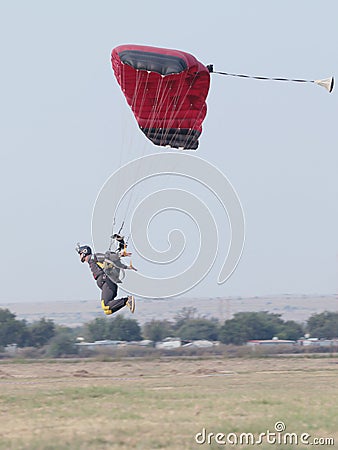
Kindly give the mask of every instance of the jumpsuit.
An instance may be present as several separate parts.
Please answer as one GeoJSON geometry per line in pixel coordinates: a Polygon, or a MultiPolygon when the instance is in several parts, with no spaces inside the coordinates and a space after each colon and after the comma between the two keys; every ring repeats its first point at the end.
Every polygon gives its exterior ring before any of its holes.
{"type": "MultiPolygon", "coordinates": [[[[116,299],[118,288],[117,284],[109,278],[101,267],[102,263],[100,261],[101,257],[98,257],[98,255],[94,255],[94,257],[90,259],[88,263],[97,285],[102,291],[101,298],[101,306],[105,314],[109,315],[117,311],[126,305],[128,297],[116,299]]],[[[128,267],[121,263],[120,262],[121,268],[125,269],[128,267]]],[[[119,269],[116,269],[118,280],[119,269]]]]}

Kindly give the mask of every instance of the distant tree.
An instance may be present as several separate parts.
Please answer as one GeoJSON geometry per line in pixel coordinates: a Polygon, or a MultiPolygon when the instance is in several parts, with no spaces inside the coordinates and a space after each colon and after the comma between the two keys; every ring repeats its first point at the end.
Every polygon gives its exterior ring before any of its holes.
{"type": "Polygon", "coordinates": [[[178,330],[186,321],[199,318],[197,313],[197,309],[194,307],[184,307],[174,316],[174,320],[173,329],[178,330]]]}
{"type": "Polygon", "coordinates": [[[55,325],[53,321],[42,318],[28,327],[29,332],[30,336],[30,346],[36,347],[40,347],[46,344],[55,334],[55,325]]]}
{"type": "Polygon", "coordinates": [[[302,325],[294,321],[291,320],[283,322],[284,323],[279,326],[276,336],[277,335],[279,339],[297,340],[298,339],[304,335],[304,330],[302,325]]]}
{"type": "Polygon", "coordinates": [[[29,338],[29,333],[27,329],[27,325],[26,321],[22,320],[17,320],[16,315],[12,313],[7,309],[0,309],[0,346],[5,346],[9,344],[16,344],[21,347],[25,346],[29,338]]]}
{"type": "Polygon", "coordinates": [[[221,327],[219,335],[219,339],[222,343],[229,344],[241,345],[246,342],[249,338],[249,334],[241,322],[240,318],[233,317],[235,318],[225,321],[225,324],[221,327]]]}
{"type": "Polygon", "coordinates": [[[67,327],[57,326],[55,336],[50,340],[47,346],[46,352],[47,356],[54,358],[71,355],[75,355],[78,353],[78,349],[75,343],[75,340],[73,335],[72,330],[67,327]]]}
{"type": "Polygon", "coordinates": [[[109,329],[109,319],[104,317],[99,317],[89,322],[84,325],[83,333],[84,337],[87,341],[91,342],[108,339],[109,329]]]}
{"type": "Polygon", "coordinates": [[[329,339],[338,337],[338,312],[331,312],[325,311],[325,312],[317,314],[312,315],[308,320],[306,324],[306,331],[313,337],[321,338],[325,338],[329,339]]]}
{"type": "Polygon", "coordinates": [[[172,324],[166,320],[153,320],[143,325],[142,333],[145,339],[149,339],[155,342],[160,341],[167,337],[172,336],[174,333],[172,324]]]}
{"type": "Polygon", "coordinates": [[[127,318],[121,315],[117,315],[116,317],[108,321],[107,330],[107,339],[115,340],[132,341],[138,341],[142,339],[141,330],[140,326],[136,320],[127,318]]]}
{"type": "Polygon", "coordinates": [[[270,339],[278,334],[278,331],[283,323],[279,314],[274,314],[266,312],[239,312],[241,313],[236,313],[232,319],[225,321],[224,325],[221,328],[220,335],[220,339],[222,343],[240,345],[249,340],[256,339],[270,339]]]}
{"type": "Polygon", "coordinates": [[[202,339],[211,340],[218,340],[219,332],[219,326],[215,321],[201,318],[199,319],[194,319],[186,320],[180,328],[176,330],[176,335],[182,339],[187,340],[204,340],[202,339]]]}

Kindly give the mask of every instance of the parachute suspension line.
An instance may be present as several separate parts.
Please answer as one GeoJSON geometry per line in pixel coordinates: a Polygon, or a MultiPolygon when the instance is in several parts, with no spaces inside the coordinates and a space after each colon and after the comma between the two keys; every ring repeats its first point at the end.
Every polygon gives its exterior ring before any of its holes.
{"type": "MultiPolygon", "coordinates": [[[[173,108],[173,112],[169,120],[169,124],[168,129],[171,129],[172,125],[173,124],[175,120],[175,115],[173,114],[177,111],[180,111],[184,104],[187,98],[190,88],[189,86],[189,88],[185,94],[182,98],[181,102],[173,108]]],[[[179,94],[177,95],[177,99],[181,97],[181,93],[184,87],[185,80],[183,74],[182,74],[180,78],[180,87],[179,94]]],[[[184,120],[186,115],[185,115],[183,119],[180,120],[180,123],[175,134],[172,136],[171,141],[176,139],[175,138],[179,132],[180,126],[183,121],[184,120]]]]}
{"type": "MultiPolygon", "coordinates": [[[[200,111],[199,115],[195,119],[193,125],[191,122],[189,127],[190,131],[188,132],[186,142],[189,142],[189,138],[190,138],[193,132],[194,127],[198,120],[200,115],[203,110],[203,107],[200,111]]],[[[191,82],[189,88],[184,96],[178,109],[180,109],[183,105],[187,98],[195,80],[197,76],[197,73],[196,73],[193,80],[191,82]]],[[[189,113],[190,109],[187,109],[183,117],[180,119],[179,126],[176,133],[175,133],[173,137],[174,139],[177,135],[181,126],[181,125],[186,118],[189,113]]],[[[184,82],[183,80],[182,85],[182,87],[184,82]]],[[[174,117],[173,120],[175,119],[174,117]]]]}
{"type": "MultiPolygon", "coordinates": [[[[187,135],[187,141],[189,141],[189,139],[192,135],[194,131],[194,128],[196,124],[199,120],[201,116],[201,115],[205,113],[205,109],[203,108],[201,108],[197,116],[192,124],[190,124],[190,129],[187,135]]],[[[189,110],[187,110],[184,117],[180,120],[179,126],[180,126],[182,122],[187,118],[185,117],[189,114],[189,110]]]]}
{"type": "Polygon", "coordinates": [[[124,219],[119,230],[117,234],[120,234],[124,226],[125,221],[124,219]]]}
{"type": "MultiPolygon", "coordinates": [[[[137,100],[138,94],[142,84],[140,81],[141,79],[138,72],[136,72],[135,77],[135,87],[130,105],[131,108],[134,113],[135,105],[135,104],[137,100]]],[[[131,200],[130,198],[131,194],[130,194],[127,206],[123,215],[123,217],[120,228],[117,234],[120,234],[124,226],[127,215],[128,214],[129,206],[131,200]]],[[[124,75],[126,65],[122,64],[123,69],[123,73],[124,75]]],[[[129,139],[130,141],[130,145],[128,148],[128,154],[131,146],[131,140],[129,139]]],[[[131,133],[129,133],[129,137],[131,136],[131,133]]],[[[114,233],[114,229],[112,234],[113,235],[114,233]]],[[[113,243],[113,238],[112,241],[113,243]]]]}
{"type": "MultiPolygon", "coordinates": [[[[141,101],[140,108],[137,115],[141,116],[144,104],[147,97],[147,91],[148,81],[150,73],[148,71],[147,74],[147,78],[145,82],[142,81],[142,72],[144,71],[139,70],[137,71],[136,72],[136,79],[135,77],[136,83],[135,81],[136,88],[134,92],[133,101],[131,107],[133,111],[134,115],[135,113],[136,107],[136,103],[139,96],[139,91],[143,92],[142,95],[141,101]]],[[[146,146],[144,141],[142,147],[142,152],[141,156],[144,156],[146,150],[146,146]]],[[[137,168],[136,173],[140,170],[137,164],[137,168]]]]}
{"type": "Polygon", "coordinates": [[[115,228],[116,220],[115,216],[114,215],[112,226],[111,234],[109,243],[109,247],[108,250],[111,251],[112,246],[113,242],[114,228],[115,228]]]}
{"type": "MultiPolygon", "coordinates": [[[[161,107],[161,103],[159,100],[160,96],[160,92],[161,92],[164,79],[164,77],[160,75],[158,76],[160,76],[159,80],[157,84],[156,92],[154,98],[154,103],[152,107],[152,111],[146,123],[145,128],[151,129],[153,128],[156,117],[161,107]]],[[[165,93],[164,93],[161,98],[162,102],[165,95],[165,93]]]]}
{"type": "Polygon", "coordinates": [[[160,143],[166,138],[166,131],[169,127],[170,118],[168,118],[168,113],[170,110],[170,105],[173,99],[170,96],[171,87],[164,85],[163,90],[161,87],[163,83],[164,78],[162,76],[161,85],[159,87],[158,91],[162,90],[162,94],[160,97],[157,93],[155,101],[157,106],[157,110],[158,111],[154,110],[154,116],[162,109],[164,113],[164,116],[160,127],[157,127],[157,131],[155,133],[155,141],[160,135],[160,143]]]}
{"type": "MultiPolygon", "coordinates": [[[[132,142],[131,138],[132,134],[132,133],[128,132],[128,133],[124,132],[126,133],[123,133],[123,138],[128,137],[128,139],[124,139],[123,143],[122,148],[119,153],[119,167],[123,166],[122,165],[123,158],[125,149],[130,149],[132,142]]],[[[116,217],[116,213],[118,212],[114,211],[113,223],[111,232],[109,250],[111,250],[114,242],[113,236],[115,232],[116,222],[117,218],[116,217]]],[[[124,84],[124,81],[126,77],[126,75],[125,71],[126,65],[123,64],[122,67],[121,74],[122,84],[124,84]]],[[[132,102],[133,101],[134,103],[136,96],[137,98],[137,90],[135,89],[132,102]]],[[[123,227],[125,219],[125,217],[124,217],[121,228],[122,227],[123,227]]],[[[136,87],[137,85],[137,80],[136,82],[136,87]]]]}
{"type": "MultiPolygon", "coordinates": [[[[170,90],[166,86],[164,82],[164,77],[160,76],[157,84],[156,91],[154,95],[154,103],[153,108],[143,128],[149,129],[153,128],[157,119],[156,118],[159,112],[168,98],[170,94],[170,90]]],[[[136,188],[131,191],[129,196],[128,203],[126,209],[126,214],[123,222],[125,222],[126,218],[130,211],[133,211],[136,206],[138,201],[140,198],[139,192],[136,188]]],[[[143,108],[147,94],[147,82],[142,84],[141,92],[143,92],[141,100],[142,108],[143,108]]],[[[136,173],[138,173],[140,169],[142,163],[140,160],[140,163],[136,165],[136,173]]],[[[127,239],[125,242],[128,243],[130,236],[130,232],[127,239]]],[[[160,131],[156,133],[155,132],[155,136],[162,132],[160,131]]],[[[139,110],[138,114],[140,115],[141,111],[139,110]]],[[[141,70],[139,74],[141,78],[141,70]]],[[[148,83],[149,74],[147,80],[148,83]]],[[[144,146],[145,150],[146,148],[145,144],[144,146]]]]}
{"type": "MultiPolygon", "coordinates": [[[[158,81],[156,86],[156,90],[153,97],[153,103],[151,106],[151,112],[150,112],[144,127],[148,129],[154,128],[154,124],[158,119],[157,117],[161,109],[169,94],[169,91],[164,83],[165,77],[159,74],[158,75],[158,81]]],[[[144,92],[144,96],[148,96],[146,92],[144,92]]]]}
{"type": "MultiPolygon", "coordinates": [[[[122,135],[123,139],[123,143],[122,148],[119,153],[120,158],[120,162],[119,167],[123,166],[122,165],[123,156],[127,153],[130,157],[130,153],[133,148],[133,134],[130,130],[130,127],[125,126],[123,131],[124,131],[122,135]]],[[[134,113],[136,103],[142,84],[140,81],[141,77],[136,72],[135,77],[135,86],[130,105],[131,109],[134,113]]],[[[129,67],[125,64],[121,64],[121,84],[123,87],[126,77],[126,68],[129,67]]],[[[128,118],[124,123],[125,125],[130,123],[128,118]]]]}
{"type": "Polygon", "coordinates": [[[218,71],[214,71],[212,65],[209,65],[208,68],[211,73],[213,73],[231,77],[247,78],[252,79],[260,80],[279,81],[289,82],[306,83],[313,83],[321,86],[325,88],[328,92],[332,92],[334,85],[334,77],[326,78],[328,79],[316,80],[293,79],[278,77],[274,77],[254,76],[242,74],[236,74],[218,71]]]}
{"type": "MultiPolygon", "coordinates": [[[[124,140],[123,146],[120,152],[121,162],[119,166],[120,168],[122,164],[122,159],[124,155],[124,150],[127,149],[129,150],[132,145],[132,138],[133,134],[129,131],[128,127],[126,126],[123,134],[124,140]]],[[[121,84],[124,85],[126,77],[126,65],[122,65],[121,75],[122,79],[121,84]]],[[[129,125],[129,121],[128,119],[128,123],[129,125]]]]}
{"type": "MultiPolygon", "coordinates": [[[[135,88],[133,102],[131,106],[134,113],[135,114],[134,110],[136,110],[135,104],[136,104],[137,99],[139,96],[139,91],[143,92],[142,94],[139,111],[138,110],[138,114],[139,118],[142,114],[142,113],[146,98],[147,98],[148,84],[150,73],[151,72],[147,71],[147,78],[145,82],[142,82],[142,70],[138,70],[137,72],[136,70],[137,83],[135,83],[137,86],[137,92],[135,88]]],[[[143,157],[146,151],[146,144],[144,141],[142,151],[142,155],[143,157]]],[[[144,127],[142,128],[148,128],[149,118],[148,118],[146,123],[144,127]]],[[[138,166],[137,164],[137,168],[136,172],[140,171],[138,166]]]]}
{"type": "MultiPolygon", "coordinates": [[[[161,140],[166,137],[166,135],[163,131],[169,128],[168,124],[170,121],[170,117],[168,120],[168,111],[170,111],[170,105],[172,101],[173,103],[173,99],[170,99],[170,93],[171,89],[169,86],[165,86],[165,89],[159,89],[163,91],[161,96],[157,96],[156,101],[156,105],[158,105],[158,111],[166,105],[165,114],[165,121],[163,120],[161,125],[163,125],[157,128],[158,131],[154,133],[154,139],[157,140],[160,134],[161,140]]],[[[164,78],[162,78],[161,84],[163,84],[163,82],[164,78]]],[[[157,111],[154,111],[155,115],[157,114],[157,111]]],[[[174,112],[171,113],[174,114],[174,112]]]]}
{"type": "MultiPolygon", "coordinates": [[[[163,123],[163,127],[157,127],[158,132],[155,132],[155,141],[161,134],[161,140],[167,141],[172,125],[177,117],[177,114],[184,102],[186,95],[177,108],[175,104],[175,100],[181,96],[181,92],[184,86],[184,74],[182,73],[179,80],[174,84],[179,84],[174,96],[173,94],[170,98],[171,88],[166,86],[164,90],[159,83],[156,96],[156,105],[158,105],[158,110],[165,105],[165,123],[163,123]],[[162,95],[160,99],[158,92],[162,89],[162,95]]],[[[179,131],[170,138],[173,140],[179,131]]],[[[158,112],[155,108],[154,113],[154,117],[158,112]]],[[[165,79],[162,77],[162,81],[165,79]]]]}
{"type": "MultiPolygon", "coordinates": [[[[195,119],[193,123],[190,123],[190,129],[187,135],[187,142],[189,142],[189,140],[193,134],[196,123],[199,121],[201,114],[205,113],[205,109],[202,107],[199,111],[198,115],[195,119]]],[[[190,86],[186,94],[185,99],[188,95],[190,90],[195,82],[196,78],[199,76],[197,72],[196,72],[193,80],[191,81],[190,86]]],[[[179,123],[179,127],[180,127],[182,122],[185,120],[187,115],[189,114],[190,110],[187,109],[185,114],[183,118],[181,119],[179,123]]]]}
{"type": "MultiPolygon", "coordinates": [[[[159,103],[155,101],[160,97],[160,93],[162,89],[163,77],[161,77],[158,82],[156,90],[154,107],[150,115],[144,125],[143,129],[151,129],[154,125],[158,111],[161,107],[161,100],[159,103]]],[[[130,212],[134,210],[140,197],[139,191],[135,186],[130,193],[126,209],[126,213],[123,221],[125,222],[127,216],[130,212]]],[[[147,76],[146,81],[140,84],[139,88],[143,87],[142,88],[141,107],[139,108],[138,115],[141,116],[144,105],[147,98],[148,92],[147,93],[150,71],[147,76]]],[[[135,170],[136,178],[138,178],[138,174],[140,173],[142,165],[141,157],[136,165],[135,170]]],[[[146,141],[143,144],[143,148],[142,157],[145,153],[147,148],[146,141]]],[[[137,71],[138,75],[141,81],[142,77],[142,71],[137,71]]],[[[163,93],[162,97],[165,95],[163,93]]],[[[138,95],[135,96],[138,97],[138,95]]]]}
{"type": "Polygon", "coordinates": [[[145,124],[144,128],[150,130],[154,127],[154,123],[156,119],[157,112],[160,107],[160,105],[158,101],[159,95],[163,83],[163,79],[159,74],[159,79],[157,83],[156,90],[155,94],[154,95],[153,103],[151,106],[151,111],[145,123],[145,124]]]}
{"type": "MultiPolygon", "coordinates": [[[[166,129],[165,133],[163,136],[164,140],[167,141],[169,133],[176,118],[186,98],[187,92],[184,97],[181,101],[179,105],[175,104],[176,99],[180,98],[184,85],[184,75],[182,72],[178,81],[177,80],[178,87],[175,95],[171,99],[168,103],[166,107],[166,113],[167,121],[165,129],[166,129]]],[[[178,131],[171,137],[171,140],[175,138],[180,130],[176,130],[178,131]]]]}
{"type": "MultiPolygon", "coordinates": [[[[166,129],[167,130],[164,136],[165,140],[167,140],[171,127],[172,129],[172,124],[175,122],[176,116],[179,112],[184,104],[188,94],[188,92],[185,94],[179,105],[175,104],[175,99],[177,99],[181,97],[181,93],[184,87],[184,81],[185,83],[184,75],[185,74],[181,73],[180,78],[178,82],[179,86],[176,95],[172,97],[172,98],[171,102],[167,105],[166,114],[166,115],[171,111],[167,124],[166,129]]],[[[172,136],[171,140],[173,140],[177,135],[179,131],[179,127],[176,133],[172,136]]]]}
{"type": "MultiPolygon", "coordinates": [[[[142,83],[142,75],[141,71],[136,71],[135,78],[135,87],[132,100],[130,105],[133,112],[134,112],[136,103],[139,96],[139,92],[143,92],[141,100],[141,106],[138,113],[140,116],[147,96],[147,88],[149,73],[148,73],[146,81],[142,83]]],[[[134,187],[129,191],[127,204],[125,208],[125,212],[123,216],[122,224],[118,233],[119,235],[122,231],[126,221],[127,217],[131,210],[132,202],[134,203],[136,195],[135,194],[134,187]]],[[[139,173],[141,165],[141,157],[139,162],[135,165],[135,176],[139,173]]],[[[143,145],[142,156],[144,155],[146,148],[145,142],[143,145]]],[[[125,65],[122,66],[125,68],[125,65]]]]}
{"type": "MultiPolygon", "coordinates": [[[[201,115],[205,113],[205,109],[203,107],[199,112],[197,117],[196,117],[194,122],[191,126],[188,134],[187,135],[187,140],[188,142],[194,132],[194,128],[196,124],[200,119],[201,115]]],[[[181,119],[184,120],[184,118],[181,119]]],[[[188,114],[188,111],[187,112],[188,114]]]]}
{"type": "MultiPolygon", "coordinates": [[[[143,93],[139,110],[139,116],[141,116],[143,111],[143,108],[146,97],[146,92],[148,88],[147,89],[149,78],[150,72],[147,72],[147,78],[144,84],[144,86],[143,93]]],[[[138,71],[137,74],[141,80],[141,75],[138,71]]]]}
{"type": "Polygon", "coordinates": [[[131,103],[131,107],[134,113],[135,104],[138,96],[138,94],[142,84],[141,79],[141,75],[138,70],[137,72],[136,70],[135,79],[135,87],[132,100],[131,103]]]}
{"type": "Polygon", "coordinates": [[[181,102],[178,108],[173,108],[175,98],[179,98],[184,85],[184,78],[182,73],[181,80],[183,80],[178,82],[179,87],[175,95],[168,101],[167,101],[170,94],[170,88],[165,86],[164,90],[162,88],[164,77],[159,78],[156,91],[153,111],[147,122],[145,128],[152,128],[159,111],[166,102],[166,111],[165,109],[166,120],[165,127],[156,127],[158,131],[155,134],[155,140],[161,133],[161,138],[167,139],[172,124],[175,120],[175,116],[183,104],[187,94],[181,102]],[[165,133],[162,132],[166,129],[165,133]],[[162,93],[160,96],[160,91],[162,93]]]}

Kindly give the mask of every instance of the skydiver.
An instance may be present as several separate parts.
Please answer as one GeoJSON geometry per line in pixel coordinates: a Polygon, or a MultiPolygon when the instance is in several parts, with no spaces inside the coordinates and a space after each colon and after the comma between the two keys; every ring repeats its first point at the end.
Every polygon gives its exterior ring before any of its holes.
{"type": "Polygon", "coordinates": [[[91,248],[86,245],[82,246],[78,245],[75,249],[80,256],[81,263],[88,263],[97,285],[102,290],[101,299],[101,306],[105,314],[109,315],[116,312],[125,306],[128,306],[131,312],[134,313],[135,307],[135,301],[134,296],[131,295],[127,297],[116,299],[118,288],[117,283],[121,283],[120,276],[121,270],[137,270],[130,263],[129,267],[121,262],[120,257],[125,255],[116,252],[112,252],[92,254],[91,248]]]}

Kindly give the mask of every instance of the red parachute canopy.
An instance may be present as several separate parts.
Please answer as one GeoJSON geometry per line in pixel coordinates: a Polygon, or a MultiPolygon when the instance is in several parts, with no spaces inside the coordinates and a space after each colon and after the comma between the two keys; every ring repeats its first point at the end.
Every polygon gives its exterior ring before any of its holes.
{"type": "Polygon", "coordinates": [[[182,51],[145,46],[133,45],[122,45],[113,49],[111,59],[114,72],[117,80],[133,112],[141,130],[155,145],[166,146],[183,149],[196,149],[198,145],[198,139],[202,131],[202,123],[206,115],[207,109],[205,101],[208,93],[210,82],[209,70],[193,56],[182,51]]]}

